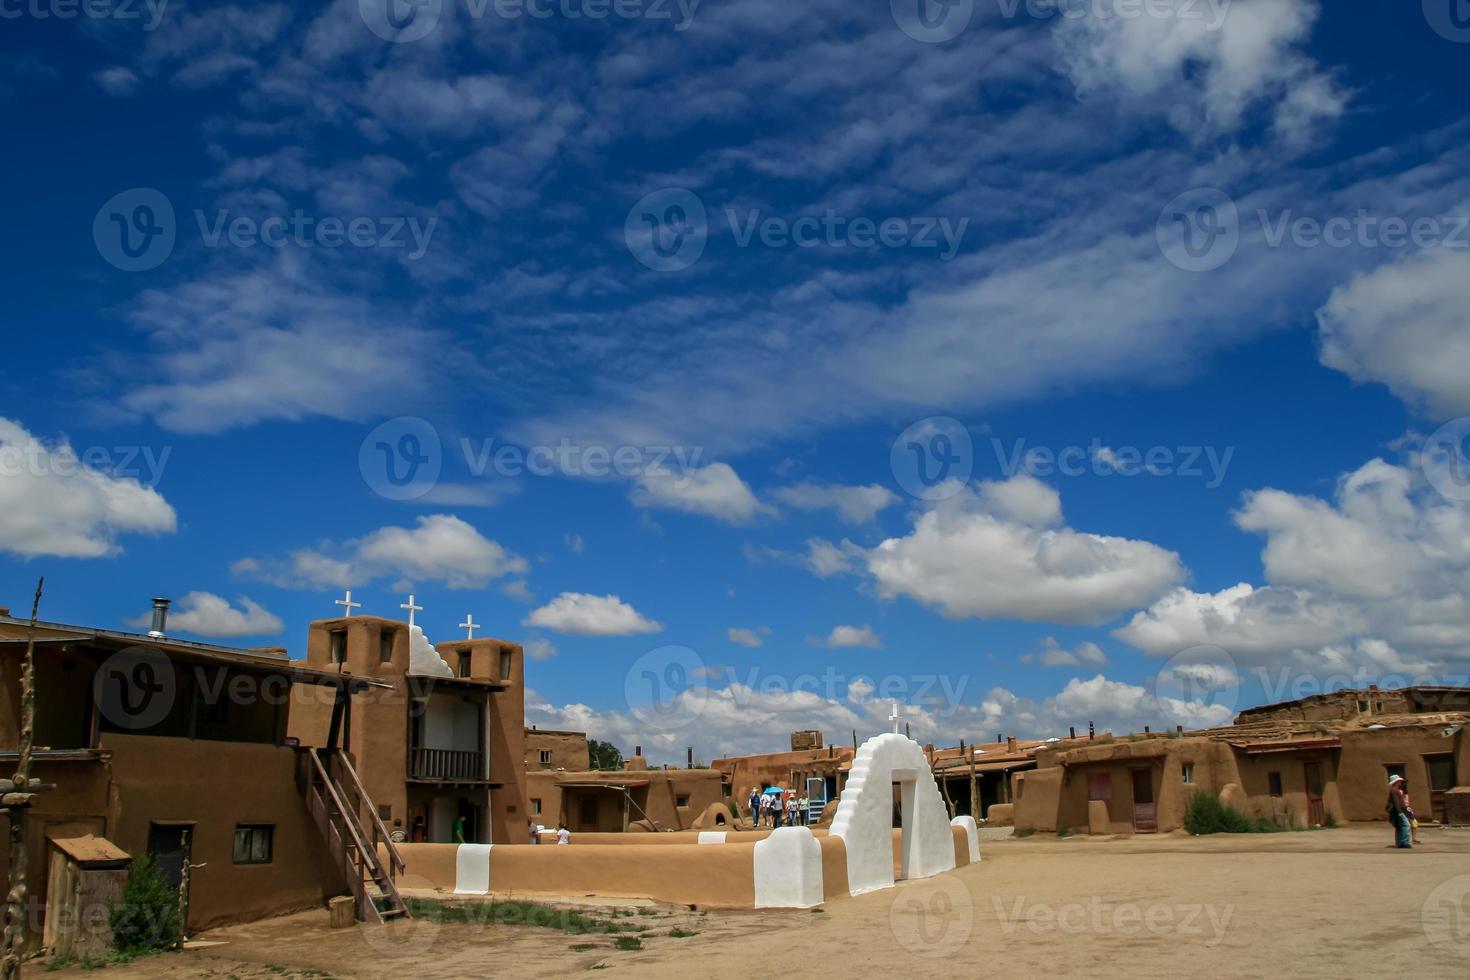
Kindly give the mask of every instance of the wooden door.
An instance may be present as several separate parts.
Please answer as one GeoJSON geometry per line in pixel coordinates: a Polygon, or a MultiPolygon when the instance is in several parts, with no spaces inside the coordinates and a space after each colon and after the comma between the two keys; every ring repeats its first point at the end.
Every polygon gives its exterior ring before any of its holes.
{"type": "Polygon", "coordinates": [[[1309,826],[1321,826],[1325,821],[1325,809],[1323,801],[1323,783],[1320,763],[1314,762],[1304,763],[1305,791],[1308,811],[1307,815],[1309,826]]]}
{"type": "Polygon", "coordinates": [[[579,830],[583,832],[598,832],[598,799],[594,796],[580,798],[578,802],[579,830]]]}
{"type": "Polygon", "coordinates": [[[1455,786],[1454,756],[1450,754],[1425,756],[1430,793],[1431,811],[1434,820],[1441,824],[1447,823],[1445,805],[1445,793],[1455,786]]]}
{"type": "Polygon", "coordinates": [[[1157,811],[1153,793],[1152,780],[1152,769],[1135,769],[1131,771],[1133,794],[1133,824],[1135,833],[1157,833],[1157,811]]]}
{"type": "MultiPolygon", "coordinates": [[[[191,845],[189,839],[193,835],[185,833],[192,828],[186,824],[150,824],[148,852],[165,883],[172,893],[177,895],[182,884],[184,864],[189,861],[191,845]]],[[[180,927],[187,932],[188,910],[187,905],[182,911],[180,927]]]]}

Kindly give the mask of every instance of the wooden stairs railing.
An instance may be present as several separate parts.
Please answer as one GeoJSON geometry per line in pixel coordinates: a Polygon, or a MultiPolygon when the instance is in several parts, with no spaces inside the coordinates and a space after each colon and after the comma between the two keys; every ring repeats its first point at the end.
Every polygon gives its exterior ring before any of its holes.
{"type": "Polygon", "coordinates": [[[303,789],[308,807],[355,898],[359,921],[379,923],[410,916],[396,885],[396,875],[404,869],[403,861],[350,762],[341,751],[325,753],[315,748],[302,749],[303,789]],[[385,864],[379,851],[380,845],[388,858],[385,864]],[[364,824],[364,809],[370,818],[364,824]]]}

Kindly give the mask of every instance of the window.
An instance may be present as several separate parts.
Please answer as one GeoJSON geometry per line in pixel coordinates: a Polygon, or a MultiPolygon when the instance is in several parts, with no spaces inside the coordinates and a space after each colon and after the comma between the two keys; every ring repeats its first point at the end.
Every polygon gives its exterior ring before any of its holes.
{"type": "Polygon", "coordinates": [[[386,822],[392,820],[392,808],[391,804],[380,804],[377,809],[379,819],[386,822]]]}
{"type": "Polygon", "coordinates": [[[1283,796],[1281,775],[1279,771],[1273,771],[1268,773],[1268,792],[1271,797],[1279,797],[1283,796]]]}
{"type": "Polygon", "coordinates": [[[273,840],[273,825],[237,825],[235,831],[233,858],[234,864],[268,864],[272,862],[273,840]]]}
{"type": "Polygon", "coordinates": [[[331,662],[340,664],[345,662],[346,656],[346,641],[347,637],[345,631],[334,631],[330,633],[331,645],[331,662]]]}
{"type": "Polygon", "coordinates": [[[1385,764],[1386,777],[1390,778],[1396,775],[1406,779],[1406,766],[1402,763],[1385,764]]]}
{"type": "Polygon", "coordinates": [[[1092,773],[1088,775],[1088,801],[1110,801],[1112,797],[1112,788],[1111,773],[1092,773]]]}
{"type": "Polygon", "coordinates": [[[542,801],[538,798],[533,798],[530,800],[531,806],[531,811],[534,816],[540,816],[542,813],[542,801]]]}
{"type": "Polygon", "coordinates": [[[392,659],[394,637],[392,632],[386,631],[380,632],[379,647],[379,651],[380,663],[390,663],[392,659]]]}
{"type": "Polygon", "coordinates": [[[1186,762],[1182,764],[1182,781],[1187,784],[1194,783],[1194,764],[1186,762]]]}
{"type": "Polygon", "coordinates": [[[511,677],[512,658],[509,651],[501,651],[499,660],[500,664],[500,679],[508,681],[511,677]]]}
{"type": "Polygon", "coordinates": [[[676,796],[676,807],[683,808],[688,807],[690,797],[686,794],[681,794],[676,796]]]}
{"type": "Polygon", "coordinates": [[[1367,714],[1369,711],[1369,701],[1361,699],[1357,702],[1359,714],[1367,714]]]}
{"type": "Polygon", "coordinates": [[[540,762],[543,764],[551,764],[552,754],[550,750],[540,750],[539,755],[540,762]]]}
{"type": "Polygon", "coordinates": [[[459,676],[463,678],[469,678],[471,673],[472,656],[471,651],[465,650],[460,652],[459,657],[459,676]]]}

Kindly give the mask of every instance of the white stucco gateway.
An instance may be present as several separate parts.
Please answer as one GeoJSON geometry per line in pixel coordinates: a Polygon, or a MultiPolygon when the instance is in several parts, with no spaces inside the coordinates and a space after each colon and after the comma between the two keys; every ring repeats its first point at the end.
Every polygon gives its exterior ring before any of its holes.
{"type": "Polygon", "coordinates": [[[956,868],[954,839],[950,819],[923,749],[914,740],[899,734],[882,734],[865,741],[854,758],[829,834],[844,840],[850,894],[855,895],[895,885],[892,837],[895,785],[900,793],[902,821],[902,874],[904,878],[928,877],[956,868]]]}

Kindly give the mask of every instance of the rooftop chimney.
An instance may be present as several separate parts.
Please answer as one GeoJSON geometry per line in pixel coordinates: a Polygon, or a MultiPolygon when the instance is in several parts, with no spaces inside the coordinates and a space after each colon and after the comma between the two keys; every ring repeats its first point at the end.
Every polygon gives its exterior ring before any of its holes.
{"type": "Polygon", "coordinates": [[[152,621],[148,636],[155,638],[163,638],[166,634],[166,627],[167,615],[171,600],[156,596],[152,601],[152,621]]]}
{"type": "Polygon", "coordinates": [[[1007,751],[1014,753],[1017,749],[1017,740],[1015,736],[1008,736],[1007,741],[1007,751]]]}

